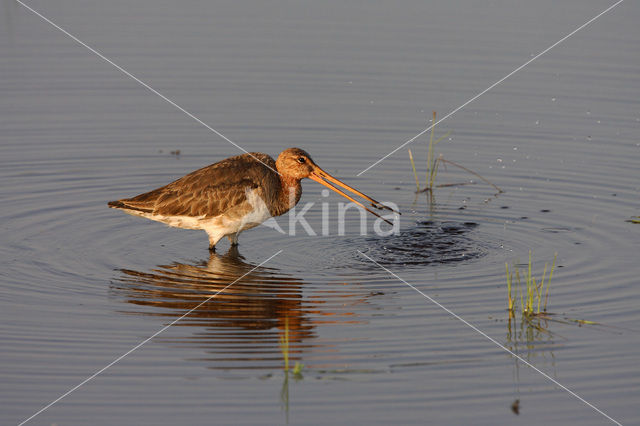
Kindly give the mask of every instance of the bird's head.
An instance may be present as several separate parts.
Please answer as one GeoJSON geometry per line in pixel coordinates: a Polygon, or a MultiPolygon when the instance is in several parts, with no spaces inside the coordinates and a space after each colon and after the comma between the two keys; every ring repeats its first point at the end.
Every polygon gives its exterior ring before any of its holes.
{"type": "MultiPolygon", "coordinates": [[[[390,210],[398,214],[400,213],[378,202],[370,197],[340,181],[323,170],[313,161],[307,152],[299,148],[288,148],[279,155],[276,163],[276,167],[281,176],[287,179],[293,179],[298,181],[304,178],[309,178],[327,187],[355,203],[376,216],[380,217],[379,215],[335,186],[339,186],[361,197],[370,202],[371,206],[379,210],[390,210]]],[[[387,219],[382,219],[389,223],[387,219]]]]}
{"type": "Polygon", "coordinates": [[[307,152],[298,148],[289,148],[281,152],[276,161],[276,166],[279,173],[286,178],[292,178],[296,180],[300,180],[304,178],[310,177],[314,170],[319,168],[313,161],[307,152]]]}

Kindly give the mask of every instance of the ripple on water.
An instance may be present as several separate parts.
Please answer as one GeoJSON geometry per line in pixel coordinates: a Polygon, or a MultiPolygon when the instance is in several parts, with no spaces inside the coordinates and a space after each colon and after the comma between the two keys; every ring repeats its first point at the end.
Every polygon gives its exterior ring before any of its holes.
{"type": "Polygon", "coordinates": [[[373,258],[381,264],[397,266],[443,264],[462,262],[481,257],[487,253],[488,245],[474,238],[474,233],[478,227],[478,223],[472,222],[463,222],[422,220],[417,222],[414,226],[402,230],[399,234],[381,238],[370,237],[365,239],[365,248],[363,252],[373,258]]]}
{"type": "MultiPolygon", "coordinates": [[[[342,275],[350,275],[350,271],[357,272],[353,275],[361,275],[364,269],[369,277],[373,272],[371,262],[359,253],[365,254],[381,264],[390,267],[446,265],[466,262],[481,258],[491,252],[500,249],[494,238],[481,231],[481,224],[470,220],[456,220],[419,220],[402,226],[398,233],[386,236],[368,235],[329,236],[313,239],[312,244],[308,237],[291,238],[284,246],[284,254],[276,261],[284,268],[301,273],[312,271],[315,275],[323,277],[333,277],[337,274],[342,275]]],[[[377,268],[381,273],[385,273],[382,269],[377,268]]]]}

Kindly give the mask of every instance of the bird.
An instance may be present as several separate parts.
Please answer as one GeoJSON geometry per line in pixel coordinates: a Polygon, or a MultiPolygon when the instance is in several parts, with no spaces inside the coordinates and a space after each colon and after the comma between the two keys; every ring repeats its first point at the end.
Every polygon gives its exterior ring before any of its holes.
{"type": "Polygon", "coordinates": [[[219,240],[226,236],[233,247],[237,245],[239,233],[257,226],[269,218],[279,216],[287,212],[299,202],[302,192],[301,179],[309,178],[329,188],[390,224],[391,222],[335,186],[341,187],[368,201],[373,208],[380,210],[390,210],[397,214],[399,212],[379,202],[342,182],[320,168],[306,151],[299,148],[288,148],[281,152],[276,161],[266,153],[251,152],[231,157],[194,171],[162,187],[133,197],[108,202],[108,207],[122,210],[129,214],[164,223],[172,227],[205,230],[209,238],[209,250],[213,252],[219,240]]]}

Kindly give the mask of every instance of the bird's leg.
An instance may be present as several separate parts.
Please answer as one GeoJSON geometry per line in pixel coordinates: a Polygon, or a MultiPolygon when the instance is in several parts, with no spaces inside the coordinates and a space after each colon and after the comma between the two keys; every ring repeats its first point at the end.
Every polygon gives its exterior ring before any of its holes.
{"type": "Polygon", "coordinates": [[[215,247],[219,239],[217,236],[208,232],[207,231],[209,238],[209,251],[212,253],[216,252],[215,251],[215,247]]]}
{"type": "Polygon", "coordinates": [[[227,236],[232,246],[237,246],[238,244],[238,233],[234,233],[227,236]]]}

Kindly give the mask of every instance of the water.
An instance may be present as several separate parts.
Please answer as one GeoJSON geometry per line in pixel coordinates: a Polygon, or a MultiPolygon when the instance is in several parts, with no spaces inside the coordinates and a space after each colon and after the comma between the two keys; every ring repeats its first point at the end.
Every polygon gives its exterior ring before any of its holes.
{"type": "MultiPolygon", "coordinates": [[[[436,150],[447,158],[475,170],[505,190],[503,194],[451,165],[437,175],[442,184],[477,180],[477,184],[438,189],[431,209],[424,194],[417,197],[405,149],[358,177],[357,173],[426,127],[432,110],[443,116],[607,7],[599,2],[349,2],[141,2],[31,1],[33,7],[248,150],[276,153],[288,146],[304,147],[323,168],[378,199],[396,202],[403,212],[401,234],[387,238],[359,234],[358,212],[349,211],[344,237],[332,219],[328,235],[321,234],[322,202],[336,218],[338,196],[321,197],[321,186],[305,181],[302,203],[315,202],[305,217],[319,236],[283,235],[263,226],[242,235],[238,254],[222,242],[218,255],[208,255],[206,233],[173,229],[107,209],[106,202],[149,190],[239,151],[13,1],[0,2],[0,116],[1,280],[0,423],[17,424],[244,274],[243,279],[32,420],[29,424],[248,424],[389,423],[415,424],[606,423],[605,417],[537,373],[366,258],[364,254],[512,350],[621,423],[640,422],[638,247],[639,226],[625,221],[639,212],[640,108],[638,4],[626,2],[441,124],[435,133],[453,132],[436,150]],[[602,326],[544,323],[539,329],[507,321],[504,262],[525,264],[531,249],[537,276],[558,252],[548,308],[559,318],[586,319],[602,326]],[[291,363],[303,362],[302,378],[285,377],[279,340],[288,325],[291,363]],[[282,248],[283,252],[261,267],[253,268],[282,248]],[[510,407],[519,399],[518,418],[510,407]]],[[[426,152],[424,138],[411,145],[422,174],[426,152]]]]}

